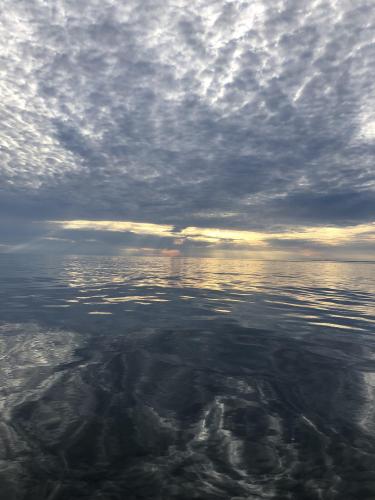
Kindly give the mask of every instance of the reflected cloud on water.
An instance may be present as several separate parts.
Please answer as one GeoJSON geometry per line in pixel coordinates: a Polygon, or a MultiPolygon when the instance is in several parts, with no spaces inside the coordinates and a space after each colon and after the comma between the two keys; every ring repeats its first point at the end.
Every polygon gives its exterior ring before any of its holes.
{"type": "Polygon", "coordinates": [[[8,500],[136,499],[258,499],[369,500],[375,497],[373,464],[375,460],[375,361],[373,281],[375,266],[360,264],[251,262],[214,259],[79,258],[19,260],[8,257],[0,265],[2,288],[0,342],[1,369],[0,434],[0,487],[8,500]]]}
{"type": "Polygon", "coordinates": [[[87,305],[96,298],[95,305],[128,302],[148,304],[152,302],[172,302],[172,307],[177,301],[199,299],[199,306],[209,310],[214,310],[210,303],[214,301],[221,302],[224,307],[217,307],[216,312],[231,313],[234,319],[248,326],[264,326],[265,318],[280,318],[290,321],[292,315],[299,321],[304,319],[304,325],[314,326],[318,315],[322,320],[319,324],[345,329],[349,320],[349,328],[361,329],[362,322],[374,322],[374,304],[372,299],[374,291],[374,266],[363,264],[306,262],[290,263],[220,259],[172,258],[143,258],[87,258],[67,259],[65,268],[59,279],[81,292],[76,298],[87,305]],[[299,314],[293,311],[299,307],[299,314]]]}

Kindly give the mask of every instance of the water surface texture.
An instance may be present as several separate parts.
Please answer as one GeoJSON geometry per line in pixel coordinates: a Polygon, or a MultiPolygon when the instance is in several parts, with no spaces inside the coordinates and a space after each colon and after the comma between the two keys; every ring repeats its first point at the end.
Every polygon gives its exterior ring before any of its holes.
{"type": "Polygon", "coordinates": [[[373,500],[375,496],[375,265],[362,263],[282,262],[261,262],[217,259],[84,257],[28,257],[0,256],[1,299],[0,304],[0,497],[9,500],[89,500],[182,499],[373,500]]]}

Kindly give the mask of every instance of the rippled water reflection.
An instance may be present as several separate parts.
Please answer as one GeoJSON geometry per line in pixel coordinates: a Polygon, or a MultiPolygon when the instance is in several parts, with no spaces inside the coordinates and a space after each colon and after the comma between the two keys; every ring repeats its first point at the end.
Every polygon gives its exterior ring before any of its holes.
{"type": "Polygon", "coordinates": [[[56,258],[1,256],[0,354],[1,358],[0,488],[7,499],[193,499],[369,499],[375,499],[375,307],[374,303],[375,265],[356,263],[255,262],[216,259],[77,257],[56,258]]]}

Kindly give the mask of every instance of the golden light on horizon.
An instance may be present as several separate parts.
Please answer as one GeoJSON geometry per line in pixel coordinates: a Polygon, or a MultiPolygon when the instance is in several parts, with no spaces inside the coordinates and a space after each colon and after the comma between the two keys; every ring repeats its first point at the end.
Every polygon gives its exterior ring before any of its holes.
{"type": "Polygon", "coordinates": [[[173,225],[126,221],[96,220],[79,220],[48,221],[53,225],[66,230],[86,230],[118,232],[126,232],[148,236],[155,236],[168,239],[171,243],[178,242],[179,246],[188,241],[204,242],[213,247],[223,244],[246,248],[254,247],[263,250],[271,250],[275,241],[293,241],[297,243],[303,241],[327,245],[332,247],[350,242],[363,241],[375,241],[375,223],[361,224],[356,226],[338,227],[331,226],[289,227],[284,231],[255,231],[188,226],[180,230],[174,230],[173,225]]]}
{"type": "Polygon", "coordinates": [[[49,221],[49,223],[60,226],[64,229],[77,230],[96,230],[116,232],[130,232],[136,234],[147,235],[168,236],[172,237],[177,235],[173,231],[173,226],[171,225],[156,224],[150,223],[143,223],[128,221],[95,220],[78,220],[49,221]]]}

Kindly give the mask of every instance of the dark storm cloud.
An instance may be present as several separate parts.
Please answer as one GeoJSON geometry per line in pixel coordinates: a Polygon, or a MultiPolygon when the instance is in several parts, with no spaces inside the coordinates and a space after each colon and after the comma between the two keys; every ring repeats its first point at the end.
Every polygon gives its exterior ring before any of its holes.
{"type": "Polygon", "coordinates": [[[331,192],[321,193],[314,193],[303,191],[289,194],[285,199],[274,202],[270,202],[267,208],[276,217],[277,214],[293,223],[300,223],[304,224],[313,223],[318,224],[328,219],[330,223],[335,223],[338,225],[349,225],[375,221],[375,191],[351,191],[337,192],[333,190],[331,192]]]}
{"type": "MultiPolygon", "coordinates": [[[[266,229],[271,226],[294,225],[354,224],[374,220],[374,168],[375,120],[372,90],[375,49],[373,38],[375,18],[372,2],[327,1],[303,2],[296,0],[237,2],[201,0],[190,2],[90,0],[46,2],[23,0],[16,2],[7,1],[1,15],[1,64],[0,211],[25,220],[78,219],[134,220],[175,225],[266,229]]],[[[28,237],[22,223],[18,231],[28,237]]]]}

